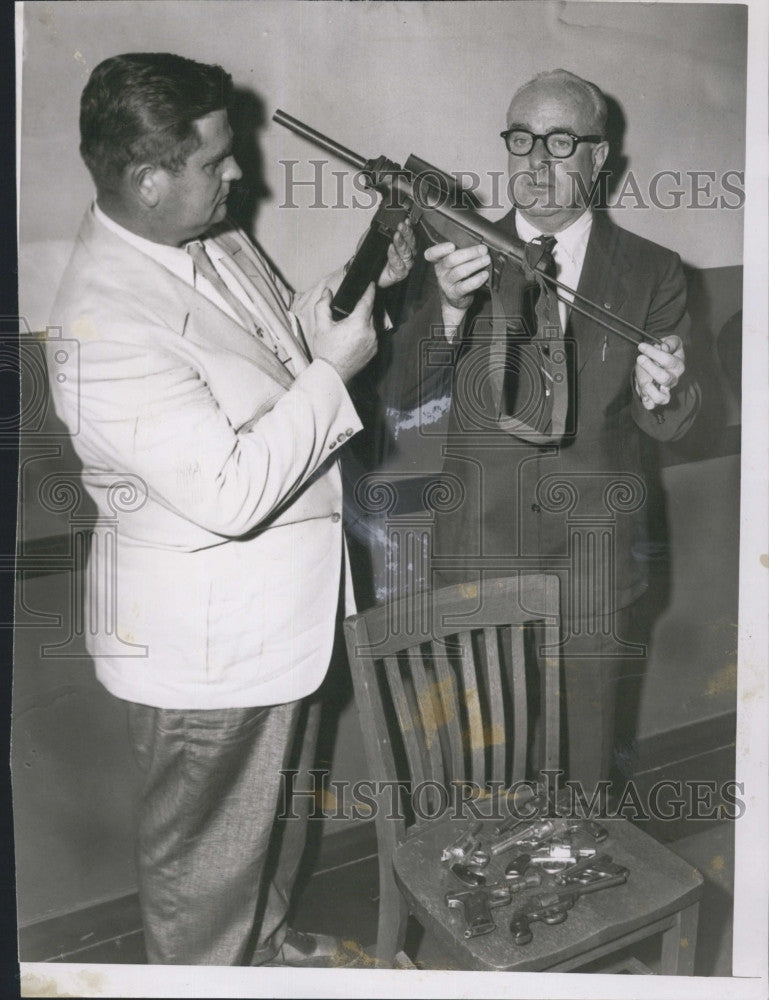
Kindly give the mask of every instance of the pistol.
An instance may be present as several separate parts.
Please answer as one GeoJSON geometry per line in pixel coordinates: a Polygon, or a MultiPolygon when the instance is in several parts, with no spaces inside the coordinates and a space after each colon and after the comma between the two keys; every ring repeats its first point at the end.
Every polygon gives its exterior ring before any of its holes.
{"type": "Polygon", "coordinates": [[[611,872],[598,875],[587,883],[574,882],[564,887],[530,897],[514,911],[510,924],[510,928],[515,944],[521,946],[529,944],[533,937],[531,926],[533,922],[540,921],[552,925],[561,923],[566,920],[569,911],[575,904],[579,896],[625,883],[629,874],[627,869],[609,862],[611,872]]]}
{"type": "Polygon", "coordinates": [[[451,908],[458,908],[462,910],[466,926],[464,933],[466,939],[487,934],[493,931],[496,926],[491,913],[491,909],[509,904],[511,900],[511,888],[503,884],[489,885],[459,892],[450,892],[446,894],[446,903],[451,908]]]}

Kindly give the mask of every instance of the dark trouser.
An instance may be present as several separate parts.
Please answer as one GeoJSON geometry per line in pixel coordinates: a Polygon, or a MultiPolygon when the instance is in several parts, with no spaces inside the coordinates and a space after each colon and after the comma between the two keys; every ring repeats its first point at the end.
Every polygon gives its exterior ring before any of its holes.
{"type": "Polygon", "coordinates": [[[618,684],[622,673],[629,666],[640,673],[644,662],[643,657],[618,655],[617,640],[640,644],[640,631],[632,605],[606,617],[592,635],[583,635],[566,647],[562,657],[563,683],[565,702],[566,753],[561,755],[567,778],[581,782],[586,791],[591,791],[598,781],[609,779],[612,766],[618,684]],[[568,649],[578,651],[584,655],[569,655],[568,649]]]}
{"type": "Polygon", "coordinates": [[[129,727],[134,750],[145,777],[138,809],[137,858],[140,896],[147,954],[150,963],[224,965],[260,964],[273,958],[285,936],[288,905],[304,847],[308,798],[299,796],[293,810],[302,817],[275,824],[281,796],[281,769],[296,767],[301,773],[312,767],[321,705],[317,699],[266,707],[179,711],[129,703],[129,727]]]}

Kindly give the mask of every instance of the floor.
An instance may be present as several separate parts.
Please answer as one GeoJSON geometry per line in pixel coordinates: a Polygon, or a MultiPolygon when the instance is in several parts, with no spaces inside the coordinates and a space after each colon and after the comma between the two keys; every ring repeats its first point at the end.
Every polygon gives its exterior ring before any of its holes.
{"type": "MultiPolygon", "coordinates": [[[[349,949],[359,952],[361,965],[374,965],[371,956],[376,935],[378,884],[376,856],[372,855],[317,870],[300,887],[293,924],[299,929],[340,935],[349,949]]],[[[733,824],[721,821],[668,844],[671,849],[697,868],[705,878],[706,888],[701,908],[695,972],[698,976],[731,976],[732,892],[734,861],[733,824]]],[[[59,961],[143,964],[145,960],[141,931],[115,937],[110,941],[58,957],[59,961]]],[[[406,952],[419,969],[453,969],[451,956],[447,955],[412,922],[407,937],[406,952]]],[[[654,971],[658,958],[653,945],[634,949],[634,955],[654,971]]]]}

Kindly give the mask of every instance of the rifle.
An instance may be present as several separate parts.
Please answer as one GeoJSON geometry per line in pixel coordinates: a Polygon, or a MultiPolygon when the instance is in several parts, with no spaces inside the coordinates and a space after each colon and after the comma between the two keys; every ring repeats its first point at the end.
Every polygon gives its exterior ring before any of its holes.
{"type": "Polygon", "coordinates": [[[498,289],[506,270],[512,266],[529,285],[534,281],[573,296],[570,308],[587,316],[614,334],[636,345],[644,341],[660,345],[659,339],[581,295],[546,272],[542,248],[535,242],[527,244],[485,219],[474,210],[471,200],[451,176],[412,154],[402,167],[383,156],[373,159],[366,159],[283,111],[278,109],[273,116],[274,121],[334,155],[362,173],[364,185],[382,195],[382,201],[363,242],[356,254],[332,302],[332,314],[337,321],[350,313],[370,282],[377,279],[386,261],[387,249],[399,223],[407,218],[422,230],[430,242],[452,242],[459,248],[484,243],[492,260],[491,288],[498,289]]]}

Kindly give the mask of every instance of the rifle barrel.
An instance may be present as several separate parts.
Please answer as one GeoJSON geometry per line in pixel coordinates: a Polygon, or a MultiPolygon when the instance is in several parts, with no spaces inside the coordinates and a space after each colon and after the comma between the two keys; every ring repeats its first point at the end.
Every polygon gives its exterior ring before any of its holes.
{"type": "Polygon", "coordinates": [[[278,108],[273,115],[272,120],[326,150],[357,169],[364,170],[367,166],[368,161],[366,159],[283,111],[278,108]]]}

